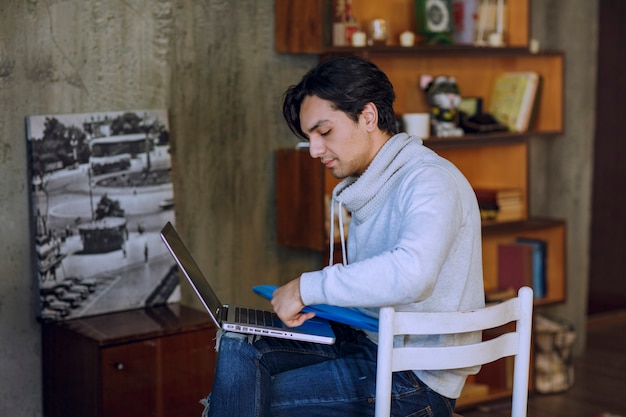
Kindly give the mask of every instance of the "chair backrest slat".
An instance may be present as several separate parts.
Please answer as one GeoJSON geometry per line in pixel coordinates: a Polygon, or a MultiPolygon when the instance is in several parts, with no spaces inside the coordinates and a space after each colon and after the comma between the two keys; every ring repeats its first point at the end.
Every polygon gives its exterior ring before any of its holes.
{"type": "Polygon", "coordinates": [[[395,311],[393,334],[449,334],[483,330],[498,327],[519,319],[519,301],[516,297],[501,303],[478,310],[428,313],[395,311]]]}
{"type": "Polygon", "coordinates": [[[392,360],[392,372],[415,369],[426,370],[437,370],[454,369],[474,366],[478,364],[486,364],[507,356],[517,355],[519,340],[517,333],[507,333],[490,340],[470,345],[442,347],[406,347],[394,349],[392,360]]]}

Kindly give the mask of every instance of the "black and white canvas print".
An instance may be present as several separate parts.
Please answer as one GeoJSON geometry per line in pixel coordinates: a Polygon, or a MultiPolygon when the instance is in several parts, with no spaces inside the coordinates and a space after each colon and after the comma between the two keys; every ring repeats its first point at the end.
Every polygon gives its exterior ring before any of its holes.
{"type": "Polygon", "coordinates": [[[96,113],[33,115],[26,118],[32,194],[34,252],[41,304],[40,319],[45,320],[62,320],[179,301],[180,292],[175,263],[160,238],[159,231],[167,221],[174,222],[174,206],[167,111],[163,110],[133,110],[96,113]]]}

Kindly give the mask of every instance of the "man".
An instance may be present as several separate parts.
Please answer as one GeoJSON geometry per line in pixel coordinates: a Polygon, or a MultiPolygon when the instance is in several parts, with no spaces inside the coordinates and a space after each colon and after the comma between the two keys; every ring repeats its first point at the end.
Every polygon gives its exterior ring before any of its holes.
{"type": "MultiPolygon", "coordinates": [[[[347,242],[347,262],[304,274],[274,291],[272,302],[274,310],[288,326],[298,326],[314,315],[300,311],[305,305],[324,304],[360,308],[375,315],[379,306],[394,305],[413,311],[452,311],[483,307],[484,303],[482,275],[480,216],[474,192],[465,178],[453,165],[422,145],[422,139],[397,132],[393,102],[396,95],[386,75],[372,63],[357,57],[347,56],[326,61],[314,68],[286,92],[283,108],[285,119],[294,133],[310,142],[310,154],[321,161],[341,181],[333,191],[333,205],[343,206],[352,213],[347,242]]],[[[210,416],[365,416],[374,414],[376,359],[376,333],[368,333],[343,325],[334,325],[337,341],[330,346],[268,338],[255,338],[227,333],[221,337],[214,387],[205,411],[210,416]]],[[[461,369],[450,371],[426,372],[418,370],[394,373],[392,392],[392,416],[450,416],[467,376],[478,369],[461,369]]],[[[473,334],[443,338],[410,338],[407,343],[463,344],[481,336],[473,334]]]]}

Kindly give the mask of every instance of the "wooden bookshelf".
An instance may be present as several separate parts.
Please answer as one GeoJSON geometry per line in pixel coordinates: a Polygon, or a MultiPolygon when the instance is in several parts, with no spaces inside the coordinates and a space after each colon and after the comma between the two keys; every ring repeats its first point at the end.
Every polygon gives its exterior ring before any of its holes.
{"type": "MultiPolygon", "coordinates": [[[[563,132],[563,97],[564,57],[561,51],[542,51],[534,54],[529,51],[529,0],[508,0],[507,6],[506,46],[497,48],[460,45],[422,46],[418,37],[416,46],[406,48],[398,45],[399,34],[405,30],[416,31],[414,0],[362,0],[352,3],[356,20],[364,23],[374,18],[388,18],[391,29],[390,45],[357,48],[351,47],[334,47],[330,45],[330,0],[275,0],[275,48],[278,53],[315,54],[322,60],[338,55],[356,54],[374,62],[388,75],[394,86],[397,96],[395,107],[398,117],[407,112],[424,112],[429,110],[424,93],[419,89],[419,79],[422,74],[455,76],[463,97],[483,97],[483,109],[487,108],[495,76],[508,71],[537,71],[542,78],[534,122],[528,132],[472,135],[456,138],[427,138],[424,144],[457,165],[475,188],[514,188],[520,190],[524,203],[523,214],[519,220],[504,222],[484,222],[482,235],[485,289],[489,291],[497,290],[497,245],[522,237],[540,239],[547,241],[547,296],[535,300],[536,306],[561,302],[566,298],[565,253],[566,222],[558,219],[536,219],[529,211],[529,136],[539,136],[548,139],[563,132]]],[[[277,232],[279,244],[324,252],[328,250],[329,238],[326,233],[324,197],[330,194],[337,182],[319,162],[310,158],[307,150],[280,149],[275,152],[276,168],[277,232]]],[[[506,383],[506,365],[492,365],[471,379],[458,404],[464,407],[511,396],[511,389],[506,383]]]]}

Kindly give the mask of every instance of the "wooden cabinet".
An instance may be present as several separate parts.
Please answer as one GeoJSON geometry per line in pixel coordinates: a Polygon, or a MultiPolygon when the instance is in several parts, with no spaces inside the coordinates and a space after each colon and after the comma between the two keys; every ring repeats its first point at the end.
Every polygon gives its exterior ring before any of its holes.
{"type": "MultiPolygon", "coordinates": [[[[391,41],[387,46],[331,47],[331,0],[275,0],[275,47],[277,52],[318,54],[321,60],[344,53],[359,55],[377,64],[389,77],[396,91],[395,109],[399,116],[409,112],[425,112],[429,110],[425,95],[419,87],[420,75],[447,75],[456,77],[463,97],[483,97],[483,106],[487,109],[495,77],[507,71],[536,71],[542,78],[534,122],[529,132],[468,135],[458,138],[426,138],[426,145],[459,167],[474,188],[520,189],[524,203],[523,214],[519,220],[504,222],[484,222],[482,235],[485,290],[490,292],[498,289],[497,253],[499,244],[511,242],[521,237],[547,241],[546,296],[536,299],[536,305],[563,302],[565,297],[565,222],[555,219],[533,218],[528,211],[530,198],[528,162],[529,136],[544,136],[548,141],[552,135],[563,133],[563,87],[564,57],[560,51],[542,51],[534,54],[529,51],[529,0],[508,0],[505,19],[507,23],[505,38],[508,46],[499,48],[458,45],[440,46],[422,46],[398,47],[399,34],[406,30],[416,31],[415,0],[396,0],[385,2],[374,0],[353,1],[353,11],[357,21],[364,23],[375,18],[386,18],[391,24],[391,41]]],[[[317,160],[312,160],[306,150],[280,149],[275,152],[277,219],[277,237],[279,244],[327,252],[329,240],[326,224],[328,219],[325,203],[337,182],[317,160]]],[[[462,407],[510,395],[510,383],[507,379],[507,364],[501,363],[486,367],[476,378],[472,378],[458,404],[462,407]]]]}
{"type": "Polygon", "coordinates": [[[211,391],[216,355],[214,348],[215,328],[207,314],[176,304],[166,306],[126,311],[59,322],[51,322],[42,324],[43,359],[44,416],[49,417],[106,417],[143,416],[166,417],[200,416],[204,407],[198,402],[211,391]]]}

